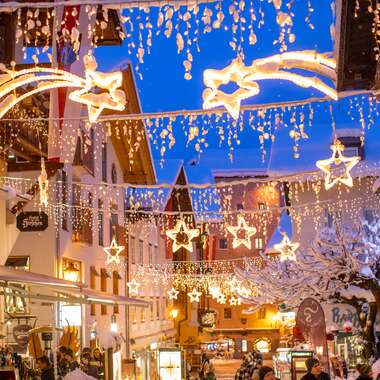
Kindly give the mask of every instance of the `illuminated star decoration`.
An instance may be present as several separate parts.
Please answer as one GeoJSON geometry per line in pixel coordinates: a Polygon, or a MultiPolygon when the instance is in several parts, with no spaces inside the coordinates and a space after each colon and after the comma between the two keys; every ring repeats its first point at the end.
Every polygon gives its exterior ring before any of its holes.
{"type": "Polygon", "coordinates": [[[111,243],[109,247],[105,247],[104,250],[107,255],[107,259],[106,263],[107,265],[112,263],[119,264],[120,264],[120,253],[124,250],[125,246],[119,246],[116,241],[115,237],[113,237],[111,243]]]}
{"type": "Polygon", "coordinates": [[[271,56],[266,58],[254,60],[250,66],[245,66],[241,58],[239,57],[233,60],[230,65],[221,70],[211,69],[204,70],[203,78],[206,88],[202,94],[203,100],[203,109],[209,109],[224,106],[234,119],[238,119],[240,111],[241,101],[256,95],[261,91],[257,81],[272,79],[289,81],[301,87],[308,88],[312,87],[320,91],[334,100],[338,98],[336,90],[331,87],[315,76],[306,76],[299,73],[288,71],[292,69],[300,69],[322,75],[329,79],[333,79],[335,75],[336,64],[335,60],[324,54],[320,54],[315,51],[295,51],[271,56]],[[218,88],[233,81],[239,87],[234,93],[225,93],[218,88]]]}
{"type": "Polygon", "coordinates": [[[190,229],[183,220],[178,220],[174,229],[168,230],[166,231],[166,235],[173,240],[173,252],[175,252],[182,247],[191,252],[193,251],[193,246],[192,241],[195,237],[199,236],[199,229],[190,229]]]}
{"type": "Polygon", "coordinates": [[[124,110],[126,102],[125,92],[119,88],[122,84],[123,77],[120,71],[109,73],[104,73],[96,71],[97,65],[95,58],[89,54],[84,57],[85,73],[85,87],[82,89],[74,91],[69,94],[69,98],[73,101],[87,105],[89,118],[89,122],[95,122],[101,113],[105,108],[120,111],[124,110]],[[108,91],[97,93],[92,92],[92,88],[99,88],[108,91]]]}
{"type": "Polygon", "coordinates": [[[23,100],[34,94],[57,88],[80,88],[69,94],[69,98],[73,101],[87,105],[89,118],[89,122],[95,122],[100,114],[105,108],[113,110],[121,111],[125,108],[126,98],[124,91],[118,88],[122,85],[122,72],[104,73],[96,71],[97,65],[95,58],[91,54],[87,54],[83,59],[85,68],[85,78],[76,75],[60,69],[48,67],[40,67],[36,66],[29,69],[23,69],[16,71],[14,66],[11,70],[0,64],[1,79],[0,82],[0,118],[2,118],[10,109],[23,100]],[[35,84],[32,89],[19,95],[15,95],[16,90],[22,86],[35,84]],[[96,91],[98,89],[104,91],[96,91]]]}
{"type": "Polygon", "coordinates": [[[44,158],[41,158],[41,172],[38,178],[38,182],[40,197],[40,205],[43,206],[47,207],[48,205],[48,187],[49,183],[48,176],[46,171],[44,158]]]}
{"type": "Polygon", "coordinates": [[[167,292],[168,295],[170,300],[176,300],[178,296],[179,292],[179,291],[174,288],[171,289],[171,290],[167,292]]]}
{"type": "Polygon", "coordinates": [[[131,280],[133,281],[127,282],[128,289],[129,288],[130,295],[138,295],[138,290],[140,286],[140,284],[134,279],[131,280]]]}
{"type": "Polygon", "coordinates": [[[188,293],[189,298],[191,303],[195,302],[199,302],[200,298],[200,296],[203,294],[195,289],[197,288],[193,288],[191,292],[188,293]]]}
{"type": "Polygon", "coordinates": [[[220,293],[220,288],[215,286],[211,286],[209,289],[209,294],[213,297],[211,298],[216,299],[220,293]]]}
{"type": "Polygon", "coordinates": [[[229,304],[232,306],[235,306],[239,304],[239,298],[235,297],[231,297],[229,300],[229,304]]]}
{"type": "Polygon", "coordinates": [[[274,249],[275,249],[280,252],[280,261],[282,262],[287,260],[290,261],[297,261],[296,257],[295,252],[299,247],[299,243],[292,243],[286,233],[281,233],[283,234],[283,238],[281,242],[282,243],[274,244],[274,249]]]}
{"type": "Polygon", "coordinates": [[[353,187],[353,180],[350,171],[360,160],[360,156],[349,157],[345,157],[342,153],[344,149],[344,145],[337,139],[330,147],[332,151],[332,156],[328,159],[316,161],[316,166],[320,169],[326,174],[325,179],[325,185],[326,191],[332,187],[339,182],[349,187],[353,187]],[[334,176],[334,171],[343,164],[344,166],[344,173],[341,175],[334,176]]]}
{"type": "Polygon", "coordinates": [[[234,249],[243,244],[246,248],[251,249],[251,242],[250,238],[256,233],[256,229],[257,228],[248,226],[243,216],[239,215],[238,218],[238,222],[237,226],[235,226],[227,225],[227,230],[234,236],[232,246],[234,249]]]}
{"type": "Polygon", "coordinates": [[[226,298],[227,298],[225,294],[221,293],[219,293],[216,300],[217,300],[217,303],[221,304],[225,304],[226,302],[226,298]]]}

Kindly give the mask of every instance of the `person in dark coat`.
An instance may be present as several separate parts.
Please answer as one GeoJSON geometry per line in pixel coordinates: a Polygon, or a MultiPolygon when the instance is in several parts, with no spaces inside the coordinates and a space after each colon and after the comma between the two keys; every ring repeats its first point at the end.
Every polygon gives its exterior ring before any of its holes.
{"type": "Polygon", "coordinates": [[[317,380],[321,374],[322,373],[322,369],[319,360],[315,358],[311,357],[306,360],[305,364],[307,369],[307,374],[302,377],[301,380],[317,380]]]}
{"type": "Polygon", "coordinates": [[[372,380],[373,378],[373,374],[372,369],[369,365],[365,364],[358,364],[356,368],[359,373],[359,376],[355,379],[358,380],[372,380]]]}
{"type": "Polygon", "coordinates": [[[274,372],[272,368],[267,366],[262,366],[259,370],[258,374],[259,380],[276,380],[276,378],[274,372]]]}
{"type": "Polygon", "coordinates": [[[50,365],[50,362],[47,356],[43,356],[37,359],[37,365],[40,371],[40,376],[41,380],[55,380],[54,372],[54,368],[50,365]]]}
{"type": "Polygon", "coordinates": [[[80,369],[88,375],[93,377],[96,379],[98,379],[99,378],[98,369],[96,366],[91,363],[91,356],[89,352],[83,352],[81,356],[81,362],[80,369]]]}

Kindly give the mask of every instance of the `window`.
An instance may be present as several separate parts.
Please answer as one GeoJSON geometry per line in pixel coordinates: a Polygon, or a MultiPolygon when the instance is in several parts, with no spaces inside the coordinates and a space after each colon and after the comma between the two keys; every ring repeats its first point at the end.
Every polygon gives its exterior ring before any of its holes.
{"type": "Polygon", "coordinates": [[[113,163],[111,169],[111,176],[112,184],[116,184],[117,182],[117,172],[115,163],[113,163]]]}
{"type": "Polygon", "coordinates": [[[266,309],[265,307],[261,307],[258,312],[258,319],[265,319],[266,317],[266,309]]]}
{"type": "Polygon", "coordinates": [[[261,238],[255,238],[255,248],[258,249],[263,249],[263,239],[261,238]]]}
{"type": "Polygon", "coordinates": [[[152,265],[153,261],[153,247],[151,243],[150,242],[148,247],[149,261],[149,265],[152,265]]]}
{"type": "Polygon", "coordinates": [[[360,156],[360,154],[359,147],[345,147],[343,154],[347,157],[351,157],[360,156]]]}
{"type": "Polygon", "coordinates": [[[100,246],[104,246],[104,215],[102,209],[103,211],[103,201],[100,199],[98,199],[98,245],[100,246]]]}
{"type": "Polygon", "coordinates": [[[154,299],[155,298],[151,297],[150,302],[150,321],[154,321],[154,306],[155,304],[154,299]]]}
{"type": "Polygon", "coordinates": [[[68,229],[68,215],[69,208],[64,206],[68,204],[67,199],[67,174],[63,169],[62,172],[62,187],[61,189],[63,210],[62,219],[62,228],[67,231],[68,229]]]}
{"type": "Polygon", "coordinates": [[[132,235],[130,238],[130,260],[131,264],[135,264],[136,263],[135,252],[135,239],[132,235]]]}
{"type": "Polygon", "coordinates": [[[220,238],[219,241],[219,248],[222,249],[226,249],[228,248],[227,239],[225,238],[220,238]]]}
{"type": "MultiPolygon", "coordinates": [[[[94,266],[91,266],[90,269],[90,289],[96,289],[96,276],[98,276],[98,274],[94,266]]],[[[95,304],[91,304],[90,307],[90,314],[91,316],[95,316],[96,314],[96,306],[95,304]]]]}
{"type": "MultiPolygon", "coordinates": [[[[144,323],[145,321],[145,308],[143,307],[140,308],[141,323],[144,323]]],[[[143,298],[144,297],[140,298],[143,299],[143,298]]]]}
{"type": "Polygon", "coordinates": [[[160,299],[158,296],[156,299],[156,320],[159,320],[160,318],[160,299]]]}
{"type": "MultiPolygon", "coordinates": [[[[101,271],[101,289],[99,289],[103,292],[107,292],[107,280],[109,277],[109,276],[105,268],[102,268],[101,271]]],[[[107,306],[105,305],[101,305],[101,315],[106,315],[107,313],[107,306]]]]}
{"type": "Polygon", "coordinates": [[[374,219],[374,215],[373,210],[368,209],[364,209],[364,218],[369,224],[373,223],[374,219]]]}
{"type": "Polygon", "coordinates": [[[130,307],[131,313],[131,320],[133,324],[136,324],[137,323],[136,308],[137,307],[130,307]]]}
{"type": "Polygon", "coordinates": [[[264,203],[258,203],[258,206],[259,210],[266,210],[267,209],[267,205],[264,203]]]}
{"type": "Polygon", "coordinates": [[[243,204],[241,203],[237,203],[237,207],[236,205],[237,210],[243,210],[244,208],[243,204]]]}
{"type": "Polygon", "coordinates": [[[232,319],[232,308],[224,308],[224,319],[232,319]]]}
{"type": "Polygon", "coordinates": [[[118,209],[116,204],[112,204],[110,207],[111,214],[110,221],[110,242],[111,242],[113,237],[116,236],[116,230],[118,223],[118,212],[117,214],[118,209]]]}
{"type": "MultiPolygon", "coordinates": [[[[113,271],[113,278],[112,276],[113,282],[113,294],[115,295],[119,295],[119,281],[121,278],[121,277],[117,271],[113,271]]],[[[115,305],[114,308],[114,314],[118,314],[119,313],[119,309],[118,305],[115,305]]]]}
{"type": "Polygon", "coordinates": [[[141,240],[139,240],[139,263],[142,264],[144,263],[143,246],[143,241],[141,240]]]}
{"type": "Polygon", "coordinates": [[[248,344],[247,340],[243,339],[241,342],[241,352],[245,352],[244,353],[248,351],[248,344]]]}
{"type": "Polygon", "coordinates": [[[161,320],[165,320],[165,316],[166,302],[167,302],[165,297],[163,297],[161,305],[161,320]]]}
{"type": "Polygon", "coordinates": [[[103,182],[107,182],[107,143],[105,142],[102,147],[102,180],[103,182]]]}
{"type": "Polygon", "coordinates": [[[333,224],[333,218],[332,214],[327,210],[329,209],[325,209],[325,227],[332,228],[333,224]]]}

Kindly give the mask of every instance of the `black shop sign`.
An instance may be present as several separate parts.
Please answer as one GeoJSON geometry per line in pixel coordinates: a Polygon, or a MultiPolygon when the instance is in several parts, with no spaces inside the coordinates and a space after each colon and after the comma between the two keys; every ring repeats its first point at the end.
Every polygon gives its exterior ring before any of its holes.
{"type": "Polygon", "coordinates": [[[29,212],[21,212],[17,217],[17,228],[22,232],[37,232],[46,230],[48,226],[48,215],[43,212],[34,211],[29,212]]]}

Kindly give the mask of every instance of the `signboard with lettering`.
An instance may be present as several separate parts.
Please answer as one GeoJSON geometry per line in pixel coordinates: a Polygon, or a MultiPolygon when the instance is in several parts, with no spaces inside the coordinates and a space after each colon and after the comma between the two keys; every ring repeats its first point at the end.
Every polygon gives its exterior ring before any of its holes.
{"type": "Polygon", "coordinates": [[[312,345],[314,349],[320,356],[322,367],[328,373],[329,363],[327,353],[327,349],[326,328],[324,312],[319,302],[312,298],[306,298],[300,305],[296,317],[296,325],[300,330],[302,334],[312,345]]]}
{"type": "Polygon", "coordinates": [[[322,306],[324,310],[326,319],[326,327],[330,330],[344,331],[344,325],[348,322],[352,324],[352,328],[355,330],[360,328],[360,322],[359,324],[358,314],[356,310],[353,306],[346,304],[326,304],[322,306]]]}
{"type": "Polygon", "coordinates": [[[48,216],[45,212],[31,211],[29,212],[21,212],[17,217],[17,228],[22,232],[37,232],[46,230],[48,226],[48,216]]]}

